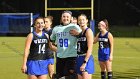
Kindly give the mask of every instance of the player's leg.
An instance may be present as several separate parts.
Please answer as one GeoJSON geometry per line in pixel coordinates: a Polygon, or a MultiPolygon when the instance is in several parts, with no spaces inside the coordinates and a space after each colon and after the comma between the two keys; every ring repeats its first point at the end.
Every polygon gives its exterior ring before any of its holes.
{"type": "Polygon", "coordinates": [[[28,75],[28,79],[37,79],[37,76],[33,75],[28,75]]]}
{"type": "Polygon", "coordinates": [[[36,60],[36,61],[28,61],[27,66],[28,69],[27,69],[28,79],[38,79],[41,76],[42,79],[45,79],[46,77],[45,78],[46,74],[48,74],[48,69],[46,69],[48,65],[48,61],[47,60],[42,60],[42,61],[36,60]],[[45,76],[41,76],[41,74],[45,74],[45,76]],[[43,78],[42,77],[43,77],[43,78]]]}
{"type": "Polygon", "coordinates": [[[70,57],[68,58],[67,58],[66,62],[66,66],[65,66],[67,73],[66,71],[65,75],[70,77],[70,79],[77,79],[76,68],[76,57],[70,57]]]}
{"type": "Polygon", "coordinates": [[[82,79],[92,79],[92,74],[88,74],[88,72],[82,72],[82,79]]]}
{"type": "Polygon", "coordinates": [[[54,74],[54,59],[49,59],[49,63],[48,67],[49,77],[52,79],[52,77],[54,74]]]}
{"type": "Polygon", "coordinates": [[[86,64],[85,70],[86,71],[82,72],[82,76],[83,78],[81,79],[92,79],[92,75],[94,72],[94,59],[92,55],[91,55],[89,59],[86,64]]]}
{"type": "Polygon", "coordinates": [[[101,70],[101,79],[106,79],[106,67],[105,62],[99,61],[99,63],[101,70]]]}
{"type": "Polygon", "coordinates": [[[113,75],[112,68],[112,61],[108,61],[110,60],[106,61],[106,68],[108,72],[108,73],[107,76],[108,74],[108,79],[112,79],[113,75]]]}
{"type": "Polygon", "coordinates": [[[64,71],[65,63],[65,59],[61,58],[58,58],[57,56],[56,63],[56,77],[60,78],[64,76],[64,71]]]}
{"type": "Polygon", "coordinates": [[[54,64],[50,64],[48,66],[49,76],[51,79],[54,73],[54,64]]]}
{"type": "Polygon", "coordinates": [[[78,78],[79,79],[83,79],[81,74],[77,74],[78,78]]]}
{"type": "Polygon", "coordinates": [[[47,79],[47,75],[41,75],[37,77],[39,78],[37,79],[47,79]]]}

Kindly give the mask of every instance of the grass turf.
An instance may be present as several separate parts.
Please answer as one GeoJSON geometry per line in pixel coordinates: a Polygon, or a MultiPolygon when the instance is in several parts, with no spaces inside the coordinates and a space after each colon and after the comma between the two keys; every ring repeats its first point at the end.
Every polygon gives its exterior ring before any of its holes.
{"type": "MultiPolygon", "coordinates": [[[[112,79],[140,79],[140,47],[139,49],[140,43],[140,38],[114,38],[114,53],[113,66],[113,70],[114,78],[112,79]]],[[[25,74],[22,74],[20,68],[21,70],[22,60],[22,56],[24,48],[25,39],[27,38],[23,37],[0,37],[0,70],[0,79],[27,79],[25,74]]],[[[93,79],[100,79],[100,70],[99,65],[97,59],[97,50],[98,44],[95,44],[93,50],[93,55],[95,59],[95,74],[93,74],[93,79]]]]}

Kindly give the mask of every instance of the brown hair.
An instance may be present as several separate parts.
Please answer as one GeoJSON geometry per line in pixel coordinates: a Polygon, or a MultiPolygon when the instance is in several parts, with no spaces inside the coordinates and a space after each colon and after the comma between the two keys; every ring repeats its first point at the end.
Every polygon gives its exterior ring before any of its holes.
{"type": "Polygon", "coordinates": [[[36,21],[38,20],[36,19],[43,19],[44,22],[44,18],[39,16],[40,17],[35,18],[32,25],[34,26],[36,21]]]}
{"type": "Polygon", "coordinates": [[[77,17],[80,18],[78,17],[83,16],[87,19],[87,16],[85,14],[81,14],[77,17]]]}
{"type": "MultiPolygon", "coordinates": [[[[81,14],[77,17],[80,18],[78,17],[83,16],[87,19],[85,20],[88,20],[87,16],[85,14],[81,14]]],[[[88,22],[87,21],[87,26],[89,26],[88,22]]]]}
{"type": "Polygon", "coordinates": [[[102,21],[106,24],[106,30],[109,30],[109,24],[107,19],[103,19],[102,21]]]}
{"type": "Polygon", "coordinates": [[[77,18],[75,17],[73,17],[73,20],[77,20],[77,18]]]}
{"type": "Polygon", "coordinates": [[[51,23],[53,20],[53,16],[49,16],[51,15],[48,16],[43,18],[48,18],[50,21],[51,23]]]}

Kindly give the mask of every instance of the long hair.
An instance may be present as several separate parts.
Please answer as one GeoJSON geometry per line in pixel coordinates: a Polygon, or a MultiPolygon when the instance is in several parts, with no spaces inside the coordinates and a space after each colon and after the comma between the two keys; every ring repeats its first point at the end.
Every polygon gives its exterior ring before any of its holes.
{"type": "Polygon", "coordinates": [[[103,19],[102,21],[106,24],[106,30],[109,30],[109,24],[107,19],[103,19]]]}

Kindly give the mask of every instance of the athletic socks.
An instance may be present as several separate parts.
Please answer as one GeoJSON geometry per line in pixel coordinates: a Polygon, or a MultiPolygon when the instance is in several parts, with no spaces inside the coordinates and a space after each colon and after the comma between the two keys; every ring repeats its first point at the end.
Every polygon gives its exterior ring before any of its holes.
{"type": "Polygon", "coordinates": [[[101,79],[106,79],[106,72],[101,72],[101,79]]]}
{"type": "Polygon", "coordinates": [[[112,72],[108,72],[108,79],[112,79],[113,75],[113,73],[112,72]]]}

